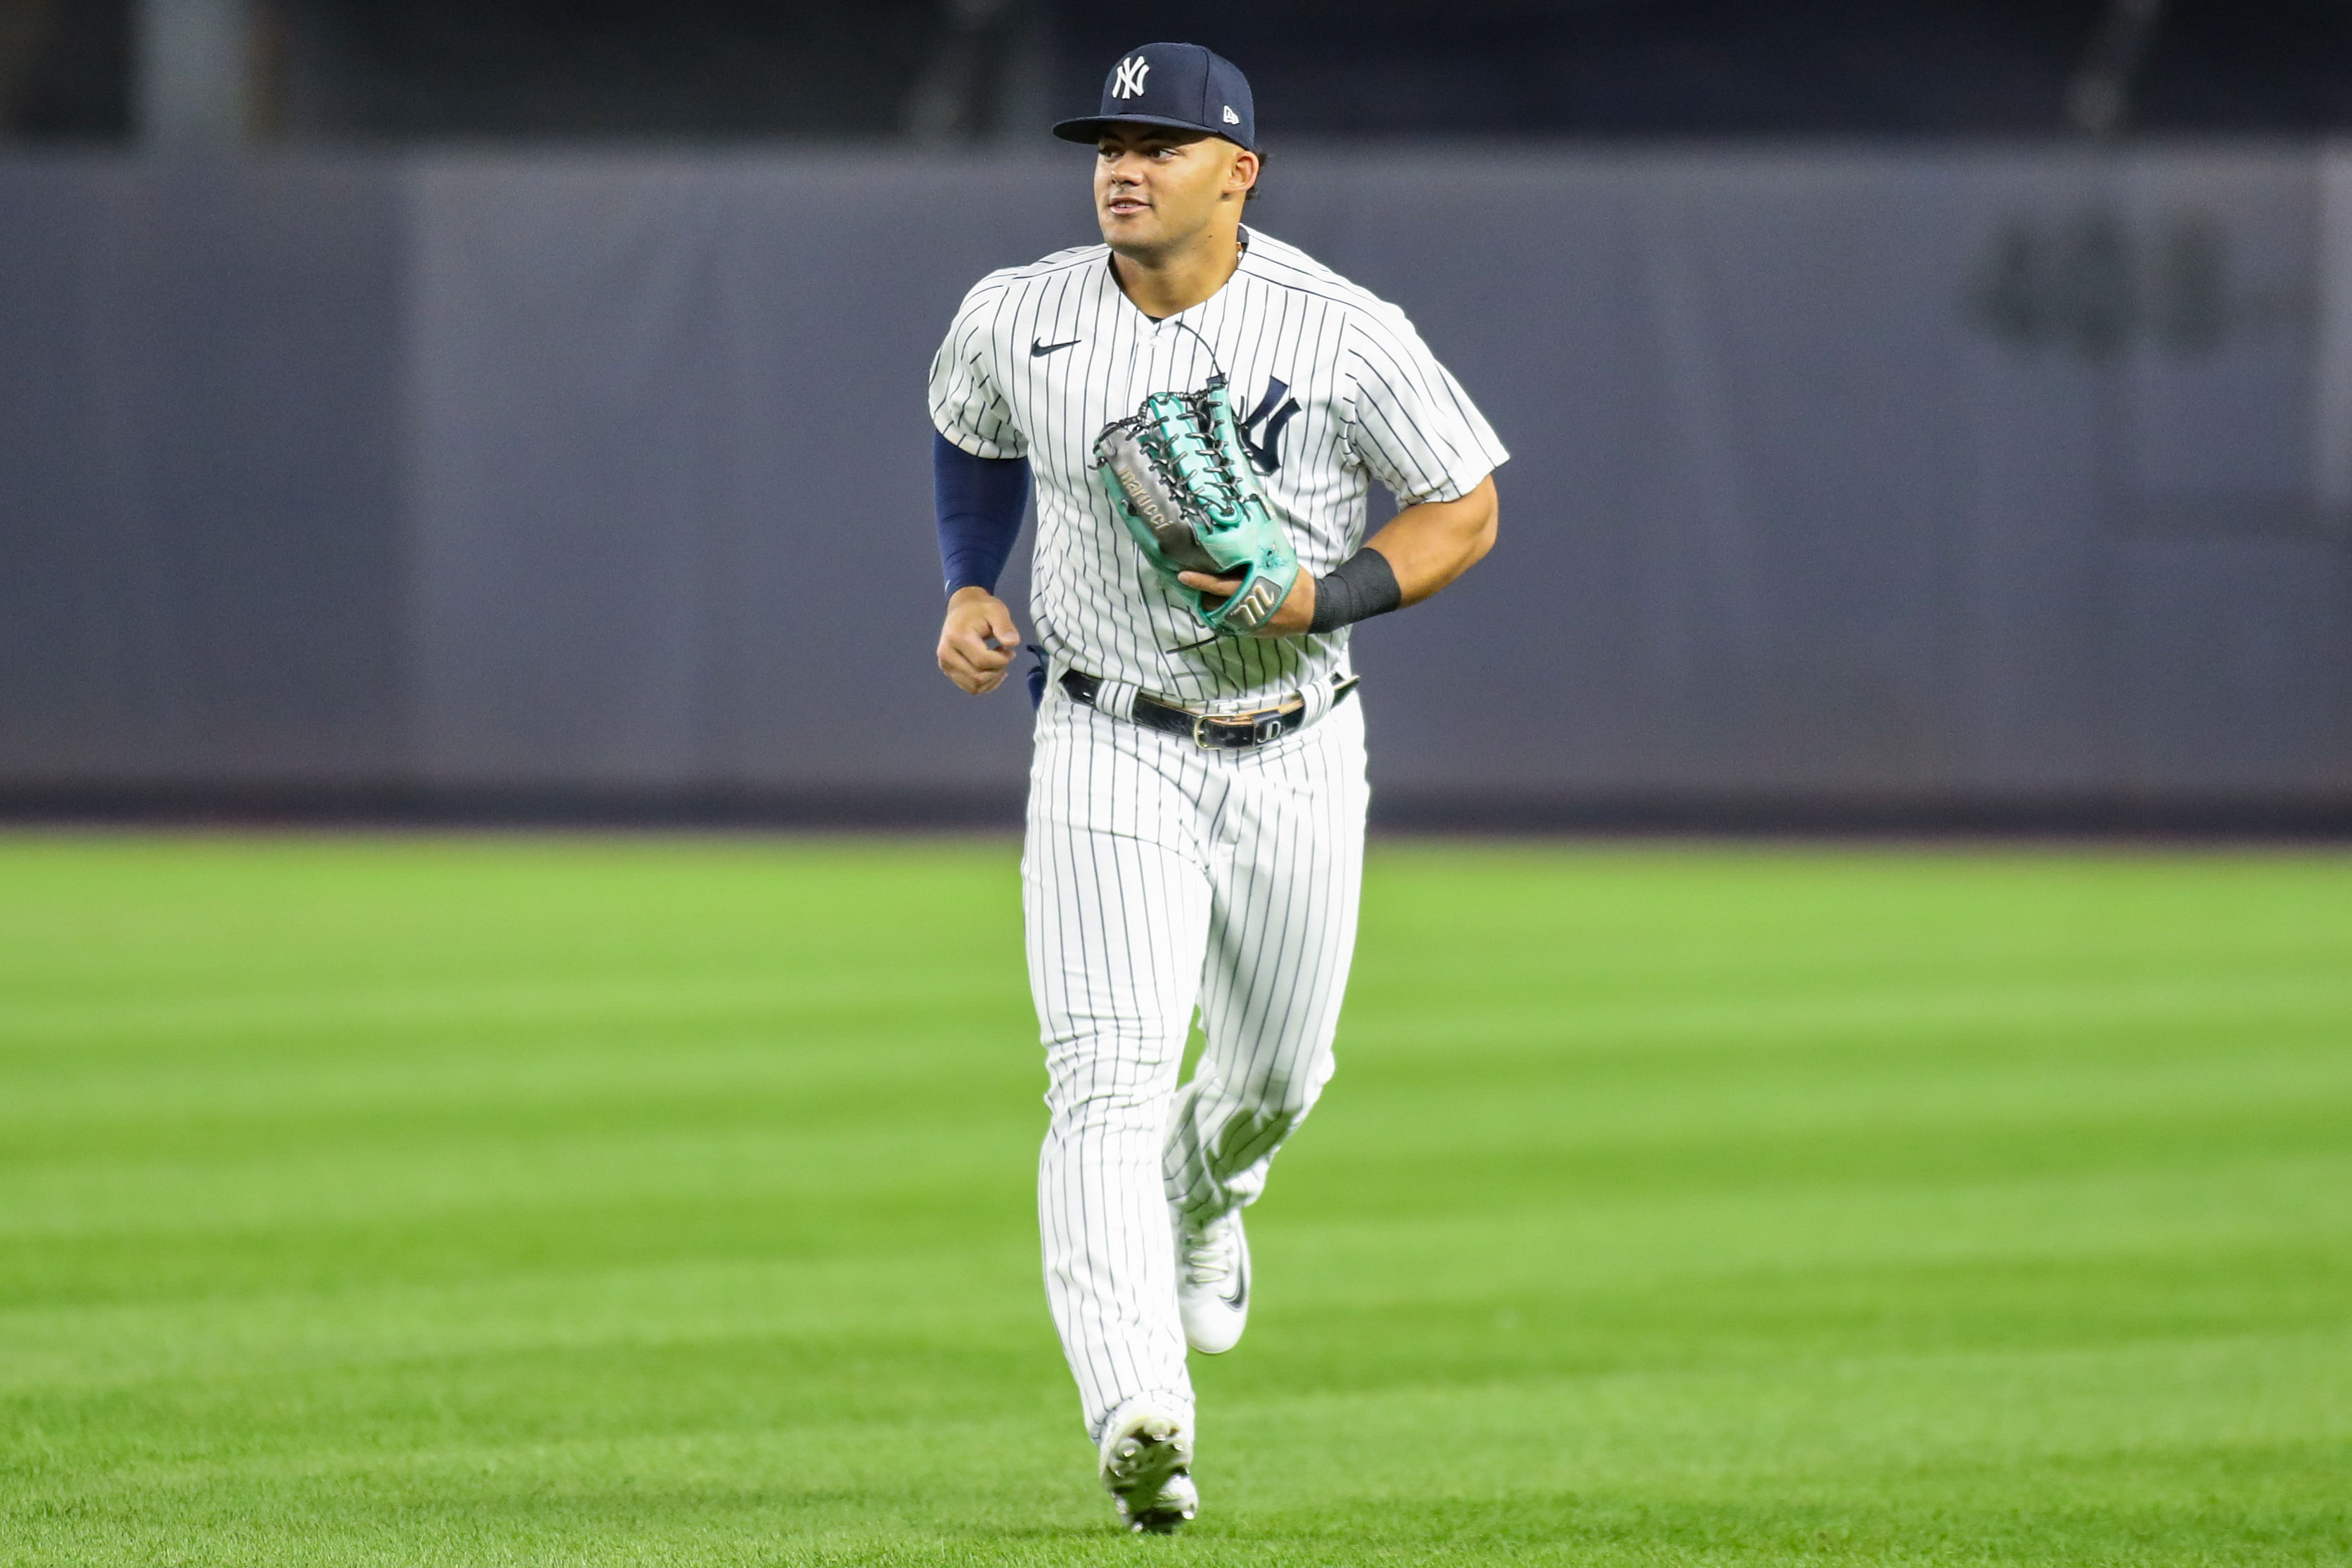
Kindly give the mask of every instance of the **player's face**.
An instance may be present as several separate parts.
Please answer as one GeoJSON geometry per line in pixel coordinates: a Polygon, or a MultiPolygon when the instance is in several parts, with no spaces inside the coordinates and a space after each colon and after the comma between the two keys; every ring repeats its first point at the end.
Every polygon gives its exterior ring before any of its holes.
{"type": "Polygon", "coordinates": [[[1101,233],[1114,250],[1143,260],[1176,250],[1223,217],[1237,222],[1238,205],[1255,175],[1255,157],[1223,138],[1178,129],[1113,123],[1098,138],[1094,185],[1101,233]]]}

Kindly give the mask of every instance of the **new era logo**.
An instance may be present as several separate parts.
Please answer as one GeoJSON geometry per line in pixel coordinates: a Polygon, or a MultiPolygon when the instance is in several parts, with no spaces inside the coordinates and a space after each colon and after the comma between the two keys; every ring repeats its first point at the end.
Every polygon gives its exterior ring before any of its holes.
{"type": "Polygon", "coordinates": [[[1116,69],[1111,96],[1121,99],[1139,97],[1143,94],[1145,79],[1150,68],[1150,62],[1142,57],[1130,57],[1119,62],[1116,69]]]}
{"type": "Polygon", "coordinates": [[[1238,125],[1241,118],[1230,105],[1223,108],[1223,120],[1224,123],[1238,125]]]}

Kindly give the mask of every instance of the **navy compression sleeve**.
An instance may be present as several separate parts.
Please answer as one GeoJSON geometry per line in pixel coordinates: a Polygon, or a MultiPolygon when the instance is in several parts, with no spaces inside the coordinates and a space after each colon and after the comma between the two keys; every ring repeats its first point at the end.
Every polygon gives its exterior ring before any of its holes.
{"type": "Polygon", "coordinates": [[[971,456],[935,432],[933,448],[935,506],[947,593],[951,595],[963,586],[978,585],[992,594],[1020,532],[1032,477],[1027,458],[994,459],[971,456]]]}

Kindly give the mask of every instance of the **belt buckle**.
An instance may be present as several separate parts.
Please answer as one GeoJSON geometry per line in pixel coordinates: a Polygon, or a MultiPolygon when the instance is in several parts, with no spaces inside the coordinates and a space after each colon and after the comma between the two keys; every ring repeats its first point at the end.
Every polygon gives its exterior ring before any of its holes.
{"type": "Polygon", "coordinates": [[[1192,739],[1197,747],[1206,750],[1240,750],[1245,745],[1264,745],[1280,738],[1286,733],[1285,712],[1279,706],[1242,714],[1221,715],[1204,712],[1193,714],[1192,739]],[[1246,741],[1223,738],[1244,723],[1248,726],[1246,741]],[[1211,731],[1212,723],[1234,727],[1223,732],[1211,731]]]}

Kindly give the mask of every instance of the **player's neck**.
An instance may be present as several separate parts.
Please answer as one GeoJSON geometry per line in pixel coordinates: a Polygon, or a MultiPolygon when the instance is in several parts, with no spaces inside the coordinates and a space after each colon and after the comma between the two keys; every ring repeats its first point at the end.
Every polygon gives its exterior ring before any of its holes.
{"type": "Polygon", "coordinates": [[[1130,300],[1148,316],[1162,320],[1203,302],[1220,290],[1237,270],[1242,252],[1237,229],[1219,229],[1167,254],[1141,258],[1114,251],[1112,261],[1113,274],[1130,300]]]}

